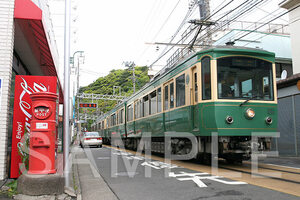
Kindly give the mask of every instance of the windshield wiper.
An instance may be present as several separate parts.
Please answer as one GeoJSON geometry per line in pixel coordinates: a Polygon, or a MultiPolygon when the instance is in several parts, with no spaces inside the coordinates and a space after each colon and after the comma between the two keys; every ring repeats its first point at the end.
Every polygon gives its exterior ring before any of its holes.
{"type": "Polygon", "coordinates": [[[256,95],[248,98],[243,102],[238,106],[241,106],[245,104],[249,101],[255,99],[253,98],[262,97],[258,95],[256,95]]]}

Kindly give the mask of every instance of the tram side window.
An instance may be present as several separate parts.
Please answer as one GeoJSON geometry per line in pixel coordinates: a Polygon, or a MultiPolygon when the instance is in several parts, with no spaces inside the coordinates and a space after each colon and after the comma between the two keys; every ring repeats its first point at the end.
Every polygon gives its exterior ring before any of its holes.
{"type": "Polygon", "coordinates": [[[197,73],[194,73],[194,88],[195,96],[194,94],[195,98],[194,96],[195,100],[194,98],[196,104],[198,101],[198,86],[197,77],[197,73]]]}
{"type": "Polygon", "coordinates": [[[113,125],[116,125],[117,124],[117,120],[116,115],[115,113],[113,116],[113,125]]]}
{"type": "Polygon", "coordinates": [[[124,121],[123,119],[124,117],[124,109],[121,109],[119,116],[120,118],[120,123],[121,125],[124,121]]]}
{"type": "Polygon", "coordinates": [[[137,101],[136,104],[136,112],[137,114],[136,119],[140,118],[141,116],[140,103],[140,101],[137,101]]]}
{"type": "Polygon", "coordinates": [[[117,110],[116,115],[116,125],[120,124],[119,123],[119,112],[117,110]]]}
{"type": "Polygon", "coordinates": [[[149,112],[151,112],[148,114],[152,115],[150,114],[156,114],[157,110],[157,101],[156,94],[156,90],[154,91],[150,94],[150,108],[149,112]]]}
{"type": "Polygon", "coordinates": [[[111,126],[115,126],[116,124],[116,114],[112,114],[114,115],[111,115],[111,121],[110,119],[111,123],[111,126]]]}
{"type": "Polygon", "coordinates": [[[165,86],[164,89],[164,110],[168,110],[168,86],[165,86]]]}
{"type": "Polygon", "coordinates": [[[176,107],[182,106],[185,105],[185,74],[183,74],[177,78],[176,79],[176,107]]]}
{"type": "Polygon", "coordinates": [[[202,98],[203,100],[207,100],[211,99],[211,76],[210,63],[210,59],[209,57],[205,57],[201,60],[202,72],[202,98]]]}
{"type": "Polygon", "coordinates": [[[171,83],[170,86],[170,109],[174,108],[174,83],[171,83]]]}
{"type": "Polygon", "coordinates": [[[142,98],[139,102],[139,117],[144,117],[143,106],[142,98]]]}
{"type": "Polygon", "coordinates": [[[144,117],[148,116],[149,114],[149,100],[148,95],[147,95],[143,97],[143,103],[144,113],[144,117]]]}
{"type": "Polygon", "coordinates": [[[134,105],[134,118],[137,119],[138,119],[138,102],[135,102],[134,105]]]}
{"type": "Polygon", "coordinates": [[[161,88],[158,88],[157,93],[157,113],[161,112],[161,88]]]}
{"type": "Polygon", "coordinates": [[[133,119],[133,106],[131,105],[130,104],[127,108],[128,112],[127,113],[127,117],[128,121],[132,121],[133,119]]]}

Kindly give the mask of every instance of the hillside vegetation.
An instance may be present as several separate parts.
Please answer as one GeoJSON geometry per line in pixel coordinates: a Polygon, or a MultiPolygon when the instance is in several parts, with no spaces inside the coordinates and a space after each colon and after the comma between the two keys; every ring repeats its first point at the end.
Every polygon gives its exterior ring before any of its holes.
{"type": "MultiPolygon", "coordinates": [[[[127,68],[123,69],[112,70],[107,76],[98,78],[98,79],[89,85],[85,87],[80,88],[80,93],[84,93],[105,94],[112,95],[114,86],[121,86],[121,96],[130,96],[133,92],[133,83],[132,79],[133,75],[133,71],[132,68],[127,68]]],[[[145,67],[135,67],[136,89],[137,91],[142,87],[149,81],[148,72],[148,67],[144,66],[145,67]]],[[[86,112],[106,112],[110,110],[116,105],[117,101],[110,101],[98,100],[93,102],[97,102],[98,106],[97,110],[88,109],[86,112]]],[[[115,88],[115,94],[118,95],[119,93],[119,88],[115,88]]],[[[85,100],[84,102],[92,102],[89,100],[85,100]]],[[[81,112],[85,110],[79,111],[81,112]]]]}

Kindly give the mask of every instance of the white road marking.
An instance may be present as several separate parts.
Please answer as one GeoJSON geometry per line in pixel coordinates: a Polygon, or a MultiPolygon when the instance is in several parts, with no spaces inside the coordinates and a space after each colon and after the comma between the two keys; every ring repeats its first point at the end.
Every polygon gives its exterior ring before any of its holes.
{"type": "Polygon", "coordinates": [[[180,181],[184,181],[191,180],[199,186],[197,187],[207,187],[207,185],[201,181],[205,179],[214,181],[219,182],[224,184],[233,185],[237,185],[246,184],[248,183],[237,181],[230,181],[220,180],[220,178],[225,178],[221,176],[201,176],[204,175],[208,175],[208,173],[190,173],[182,172],[181,170],[180,174],[175,174],[174,172],[170,172],[169,175],[169,177],[174,177],[178,180],[180,181]],[[187,176],[189,177],[181,178],[176,178],[179,177],[184,177],[182,176],[187,176]]]}

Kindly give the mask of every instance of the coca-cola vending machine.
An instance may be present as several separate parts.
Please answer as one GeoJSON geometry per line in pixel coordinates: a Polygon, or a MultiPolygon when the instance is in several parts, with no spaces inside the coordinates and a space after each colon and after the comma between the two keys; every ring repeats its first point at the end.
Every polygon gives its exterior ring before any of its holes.
{"type": "Polygon", "coordinates": [[[33,93],[42,92],[48,92],[57,93],[58,87],[57,81],[57,77],[51,76],[31,76],[17,75],[15,79],[15,93],[14,100],[13,123],[12,141],[11,158],[11,163],[10,178],[18,178],[21,174],[26,168],[23,162],[28,155],[29,140],[30,128],[30,124],[32,117],[32,103],[29,95],[33,93]]]}

